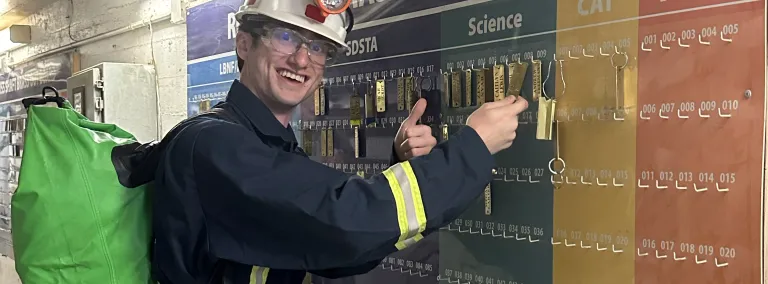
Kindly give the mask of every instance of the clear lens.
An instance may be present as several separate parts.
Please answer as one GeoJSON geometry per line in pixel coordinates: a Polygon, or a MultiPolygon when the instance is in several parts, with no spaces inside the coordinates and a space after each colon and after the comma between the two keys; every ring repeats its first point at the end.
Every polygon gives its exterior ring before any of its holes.
{"type": "Polygon", "coordinates": [[[266,35],[275,51],[285,54],[291,55],[300,50],[301,46],[305,46],[308,53],[309,59],[315,63],[322,65],[332,63],[332,60],[335,59],[338,49],[334,44],[324,40],[309,40],[299,33],[293,30],[285,28],[272,28],[266,35]]]}

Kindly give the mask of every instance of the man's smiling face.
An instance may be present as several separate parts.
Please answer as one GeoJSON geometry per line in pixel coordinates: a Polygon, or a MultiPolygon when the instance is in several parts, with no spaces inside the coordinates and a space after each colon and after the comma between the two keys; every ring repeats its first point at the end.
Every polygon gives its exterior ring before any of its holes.
{"type": "Polygon", "coordinates": [[[247,42],[238,42],[238,54],[244,61],[246,71],[241,77],[241,81],[251,81],[257,95],[274,110],[290,110],[314,93],[323,77],[327,52],[334,50],[333,44],[322,41],[321,37],[311,32],[299,28],[276,24],[267,24],[256,32],[246,33],[241,31],[238,40],[248,38],[247,42]]]}

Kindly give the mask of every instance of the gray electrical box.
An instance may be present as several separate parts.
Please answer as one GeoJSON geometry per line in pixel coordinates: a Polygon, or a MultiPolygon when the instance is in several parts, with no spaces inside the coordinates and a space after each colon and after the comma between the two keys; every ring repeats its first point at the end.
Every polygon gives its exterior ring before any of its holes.
{"type": "Polygon", "coordinates": [[[119,63],[102,63],[76,73],[66,80],[70,101],[75,109],[93,121],[114,124],[134,135],[140,143],[158,139],[158,107],[155,69],[150,65],[119,63]]]}

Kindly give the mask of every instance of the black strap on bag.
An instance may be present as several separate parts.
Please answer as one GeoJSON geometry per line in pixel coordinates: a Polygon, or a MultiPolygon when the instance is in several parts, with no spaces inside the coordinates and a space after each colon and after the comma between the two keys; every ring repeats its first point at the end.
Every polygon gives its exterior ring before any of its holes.
{"type": "MultiPolygon", "coordinates": [[[[182,122],[171,130],[160,142],[156,141],[145,143],[133,143],[114,147],[112,151],[112,161],[118,176],[119,183],[124,186],[130,188],[134,188],[152,181],[160,161],[161,155],[168,143],[184,129],[189,125],[186,123],[182,122]]],[[[226,109],[215,107],[208,112],[198,115],[229,121],[227,122],[238,123],[226,109]]]]}
{"type": "Polygon", "coordinates": [[[57,89],[51,86],[44,86],[42,89],[42,97],[33,97],[22,99],[22,103],[26,110],[32,105],[44,105],[51,102],[55,102],[60,109],[64,106],[65,99],[59,95],[59,93],[57,89]],[[46,96],[46,90],[49,90],[54,93],[54,96],[46,96]]]}

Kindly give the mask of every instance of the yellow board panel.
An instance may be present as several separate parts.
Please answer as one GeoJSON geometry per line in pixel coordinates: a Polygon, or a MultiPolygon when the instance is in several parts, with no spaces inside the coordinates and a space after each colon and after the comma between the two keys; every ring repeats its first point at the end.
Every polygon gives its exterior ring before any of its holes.
{"type": "Polygon", "coordinates": [[[635,144],[637,117],[637,58],[638,1],[616,1],[606,0],[582,1],[558,0],[557,67],[556,99],[556,114],[558,125],[556,142],[565,165],[564,172],[553,177],[555,183],[553,224],[553,284],[602,284],[633,283],[634,278],[635,144]],[[625,67],[617,72],[616,66],[625,67]]]}

